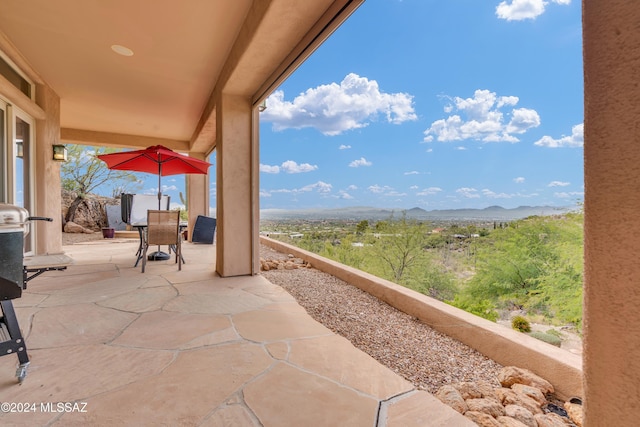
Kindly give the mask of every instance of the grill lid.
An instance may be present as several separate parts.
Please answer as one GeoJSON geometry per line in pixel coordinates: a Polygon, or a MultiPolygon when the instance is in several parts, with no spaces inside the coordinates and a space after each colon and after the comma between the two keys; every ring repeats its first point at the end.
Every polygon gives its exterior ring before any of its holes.
{"type": "Polygon", "coordinates": [[[22,230],[28,220],[29,214],[27,210],[21,207],[9,204],[0,203],[0,229],[14,228],[18,228],[22,230]]]}

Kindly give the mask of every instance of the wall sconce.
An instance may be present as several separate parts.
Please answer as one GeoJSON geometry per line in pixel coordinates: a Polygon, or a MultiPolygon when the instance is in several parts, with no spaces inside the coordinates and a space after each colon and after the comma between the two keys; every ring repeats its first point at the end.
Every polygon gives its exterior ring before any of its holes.
{"type": "Polygon", "coordinates": [[[23,158],[24,156],[24,150],[23,141],[21,140],[16,140],[16,157],[19,158],[23,158]]]}
{"type": "Polygon", "coordinates": [[[63,145],[53,145],[53,160],[62,162],[67,161],[67,150],[65,146],[63,145]]]}

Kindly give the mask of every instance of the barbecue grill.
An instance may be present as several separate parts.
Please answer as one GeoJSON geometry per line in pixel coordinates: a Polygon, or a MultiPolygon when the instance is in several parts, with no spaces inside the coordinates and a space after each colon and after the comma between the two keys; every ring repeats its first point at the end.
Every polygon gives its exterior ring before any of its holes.
{"type": "Polygon", "coordinates": [[[0,356],[17,354],[19,363],[16,375],[20,383],[24,380],[29,362],[25,343],[20,330],[13,306],[12,300],[21,297],[22,291],[26,286],[27,274],[23,259],[24,245],[24,237],[29,234],[30,221],[37,220],[53,221],[51,218],[37,217],[30,217],[27,210],[17,206],[6,204],[0,204],[0,307],[2,311],[2,317],[0,317],[0,356]]]}

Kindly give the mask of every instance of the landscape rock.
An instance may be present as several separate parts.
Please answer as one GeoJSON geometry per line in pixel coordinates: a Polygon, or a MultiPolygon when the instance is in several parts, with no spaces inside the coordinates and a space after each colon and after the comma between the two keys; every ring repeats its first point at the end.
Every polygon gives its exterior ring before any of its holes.
{"type": "Polygon", "coordinates": [[[460,394],[465,400],[470,399],[475,399],[483,397],[482,393],[476,383],[470,382],[460,382],[462,383],[453,384],[453,386],[460,394]]]}
{"type": "Polygon", "coordinates": [[[535,419],[539,427],[567,427],[568,424],[564,421],[563,417],[553,413],[546,414],[539,414],[534,416],[535,419]]]}
{"type": "Polygon", "coordinates": [[[503,406],[497,401],[492,399],[478,398],[473,398],[465,400],[470,411],[487,413],[488,414],[495,418],[505,415],[505,411],[503,406]]]}
{"type": "Polygon", "coordinates": [[[467,411],[464,415],[480,427],[501,427],[500,423],[494,418],[486,413],[474,411],[467,411]]]}
{"type": "Polygon", "coordinates": [[[528,427],[538,427],[537,423],[532,412],[523,407],[516,405],[505,405],[505,412],[506,416],[513,418],[519,421],[523,424],[528,427]]]}
{"type": "Polygon", "coordinates": [[[533,399],[523,394],[517,392],[511,389],[505,388],[496,389],[496,394],[504,406],[505,405],[515,405],[520,406],[525,408],[534,414],[542,414],[543,412],[539,404],[533,399]]]}
{"type": "Polygon", "coordinates": [[[268,259],[260,259],[260,267],[261,271],[282,270],[292,270],[297,269],[303,267],[309,267],[309,265],[302,260],[297,258],[292,258],[290,256],[288,260],[268,259]]]}
{"type": "Polygon", "coordinates": [[[564,409],[566,410],[569,417],[578,427],[583,427],[583,410],[582,405],[569,402],[564,403],[564,409]]]}
{"type": "Polygon", "coordinates": [[[533,399],[541,405],[541,406],[548,402],[547,401],[545,396],[539,388],[534,387],[522,384],[512,384],[511,389],[517,392],[527,396],[533,399]]]}
{"type": "Polygon", "coordinates": [[[120,202],[118,198],[111,198],[90,194],[82,199],[78,199],[76,193],[62,190],[62,217],[65,223],[67,219],[87,229],[99,231],[104,227],[108,227],[108,221],[106,211],[106,205],[118,205],[120,202]],[[77,205],[74,212],[73,218],[68,218],[69,209],[75,202],[77,205]]]}
{"type": "Polygon", "coordinates": [[[460,413],[465,414],[469,409],[465,401],[457,389],[450,385],[445,385],[438,390],[435,396],[441,401],[460,413]]]}
{"type": "Polygon", "coordinates": [[[544,394],[542,390],[554,390],[553,386],[546,380],[524,369],[511,366],[500,369],[497,374],[497,379],[503,386],[494,385],[487,379],[471,382],[461,382],[443,386],[437,391],[436,396],[443,402],[481,426],[524,427],[582,427],[582,410],[581,399],[576,397],[565,403],[558,402],[552,394],[544,394]],[[564,410],[557,404],[564,405],[564,410]]]}
{"type": "Polygon", "coordinates": [[[71,221],[68,221],[64,226],[64,232],[71,233],[84,233],[89,234],[94,233],[94,231],[90,229],[84,227],[71,221]]]}
{"type": "Polygon", "coordinates": [[[503,387],[510,387],[515,384],[522,384],[531,386],[540,389],[543,394],[555,392],[552,384],[546,380],[538,376],[529,370],[513,366],[507,366],[502,369],[498,376],[498,380],[503,387]]]}
{"type": "Polygon", "coordinates": [[[499,424],[503,427],[529,427],[518,420],[507,416],[501,416],[496,418],[499,424]]]}

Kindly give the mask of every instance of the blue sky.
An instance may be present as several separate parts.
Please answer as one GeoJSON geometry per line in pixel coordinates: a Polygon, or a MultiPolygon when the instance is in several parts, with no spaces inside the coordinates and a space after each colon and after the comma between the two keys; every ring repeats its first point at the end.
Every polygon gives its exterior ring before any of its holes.
{"type": "Polygon", "coordinates": [[[260,208],[300,209],[357,206],[436,209],[482,208],[496,204],[509,208],[525,205],[568,206],[583,198],[583,89],[581,19],[581,3],[576,0],[368,0],[286,81],[267,99],[267,109],[261,115],[260,138],[260,208]]]}
{"type": "MultiPolygon", "coordinates": [[[[306,62],[267,99],[267,109],[260,115],[260,203],[262,209],[307,209],[364,206],[399,209],[440,209],[533,206],[570,206],[583,199],[583,92],[581,2],[576,0],[367,0],[306,62]]],[[[173,206],[180,206],[179,192],[184,192],[184,175],[162,177],[163,192],[170,195],[173,206]]],[[[157,194],[157,176],[139,173],[143,188],[134,191],[149,194],[157,194]]],[[[215,152],[211,158],[211,205],[215,205],[215,152]]]]}

